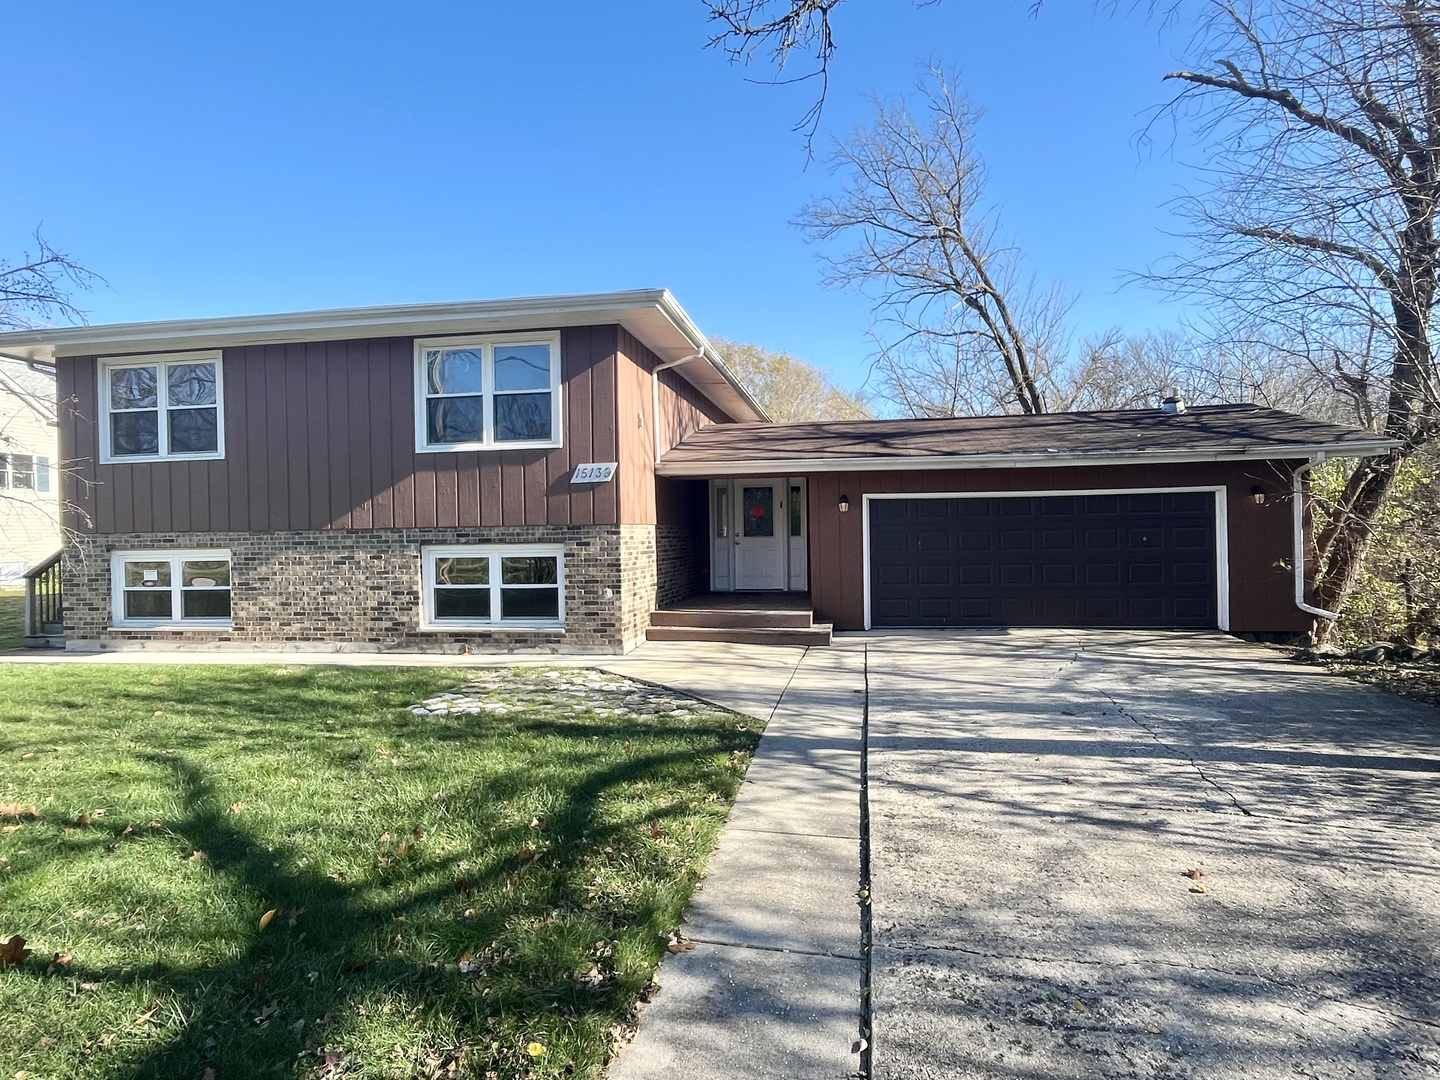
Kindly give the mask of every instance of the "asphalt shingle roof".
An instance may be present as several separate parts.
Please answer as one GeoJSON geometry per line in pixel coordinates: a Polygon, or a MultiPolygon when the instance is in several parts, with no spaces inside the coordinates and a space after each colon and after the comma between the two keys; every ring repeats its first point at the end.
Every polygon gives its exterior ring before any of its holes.
{"type": "Polygon", "coordinates": [[[1141,454],[1227,454],[1273,457],[1302,456],[1318,447],[1332,448],[1335,453],[1387,446],[1388,440],[1369,432],[1316,421],[1274,409],[1251,405],[1194,406],[1176,415],[1157,409],[951,418],[760,424],[711,425],[693,433],[663,457],[662,472],[721,462],[729,466],[804,461],[840,465],[850,459],[894,459],[897,464],[908,459],[986,457],[1055,455],[1086,458],[1141,454]]]}

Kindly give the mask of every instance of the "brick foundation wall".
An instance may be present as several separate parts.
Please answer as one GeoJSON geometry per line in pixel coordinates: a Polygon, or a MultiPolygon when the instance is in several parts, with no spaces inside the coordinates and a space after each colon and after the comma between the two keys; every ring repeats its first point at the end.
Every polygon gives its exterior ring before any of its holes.
{"type": "Polygon", "coordinates": [[[477,651],[622,652],[642,639],[655,596],[655,527],[574,525],[466,529],[338,530],[89,535],[75,538],[67,548],[63,567],[67,643],[86,648],[146,642],[159,644],[348,645],[376,649],[459,651],[466,645],[477,651]],[[565,631],[492,629],[421,631],[420,548],[434,544],[564,544],[565,631]],[[112,629],[111,553],[118,550],[227,549],[232,557],[232,629],[112,629]]]}
{"type": "Polygon", "coordinates": [[[627,650],[643,640],[650,621],[650,614],[657,606],[657,586],[656,525],[622,525],[621,530],[621,575],[624,585],[621,597],[620,619],[624,646],[627,650]]]}
{"type": "Polygon", "coordinates": [[[657,606],[664,606],[697,594],[709,591],[708,564],[703,553],[707,540],[706,530],[703,520],[697,525],[660,525],[657,530],[657,606]]]}

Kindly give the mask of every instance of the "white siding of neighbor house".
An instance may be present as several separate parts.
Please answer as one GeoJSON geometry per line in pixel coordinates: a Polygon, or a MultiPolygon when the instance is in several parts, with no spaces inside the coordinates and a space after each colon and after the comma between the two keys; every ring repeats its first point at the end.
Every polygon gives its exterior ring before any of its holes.
{"type": "Polygon", "coordinates": [[[10,379],[42,399],[44,406],[53,414],[55,406],[54,382],[13,361],[0,360],[0,370],[8,379],[0,380],[0,453],[46,457],[51,463],[49,491],[15,490],[12,486],[0,490],[0,585],[17,583],[24,571],[61,548],[58,428],[9,386],[10,379]]]}

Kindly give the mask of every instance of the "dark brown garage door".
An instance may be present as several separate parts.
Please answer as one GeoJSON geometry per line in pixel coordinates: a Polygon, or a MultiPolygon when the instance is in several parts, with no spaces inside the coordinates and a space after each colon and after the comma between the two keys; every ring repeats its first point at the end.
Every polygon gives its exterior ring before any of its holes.
{"type": "Polygon", "coordinates": [[[1055,627],[1214,627],[1216,623],[1215,497],[1207,492],[1046,497],[992,497],[871,500],[870,507],[870,555],[871,623],[877,627],[1048,626],[1055,627]]]}

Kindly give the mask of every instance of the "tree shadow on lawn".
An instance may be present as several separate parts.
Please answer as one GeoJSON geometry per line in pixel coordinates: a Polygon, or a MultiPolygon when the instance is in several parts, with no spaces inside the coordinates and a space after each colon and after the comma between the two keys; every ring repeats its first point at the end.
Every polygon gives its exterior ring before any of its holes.
{"type": "MultiPolygon", "coordinates": [[[[717,724],[667,730],[662,724],[586,724],[539,720],[516,727],[572,742],[574,754],[585,754],[594,741],[669,737],[673,745],[587,769],[547,817],[540,852],[531,851],[536,833],[526,821],[500,821],[461,873],[452,855],[431,858],[422,839],[401,838],[364,880],[348,881],[307,859],[303,834],[268,848],[231,809],[231,795],[180,751],[136,753],[133,759],[168,774],[183,813],[163,826],[176,846],[202,853],[210,870],[225,881],[210,889],[238,908],[255,903],[251,933],[213,964],[85,969],[82,956],[61,974],[75,982],[139,989],[176,1019],[164,1039],[115,1046],[107,1057],[105,1075],[200,1076],[208,1066],[223,1078],[291,1073],[337,1076],[388,1067],[406,1075],[539,1075],[573,1063],[575,1076],[599,1070],[609,1045],[611,1027],[630,1015],[663,949],[663,932],[677,925],[697,876],[690,868],[663,877],[654,855],[644,850],[687,805],[615,807],[608,793],[660,778],[700,757],[753,749],[756,735],[717,724]],[[599,886],[607,860],[633,879],[614,889],[599,886]],[[548,1058],[533,1062],[524,1047],[531,1038],[549,1047],[548,1058]],[[276,912],[263,929],[257,920],[270,909],[276,912]]],[[[452,807],[503,804],[554,783],[537,754],[523,767],[486,775],[448,797],[452,807]]],[[[417,739],[446,743],[466,737],[461,724],[433,722],[419,734],[407,717],[374,726],[417,739]]],[[[122,841],[119,821],[108,819],[68,840],[77,856],[122,841]]],[[[9,974],[54,978],[33,963],[9,974]]]]}

